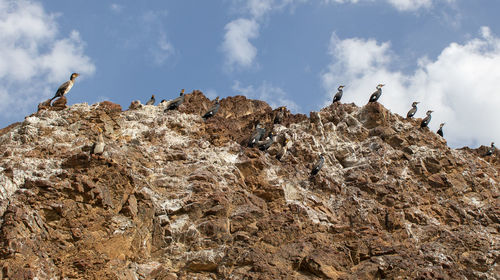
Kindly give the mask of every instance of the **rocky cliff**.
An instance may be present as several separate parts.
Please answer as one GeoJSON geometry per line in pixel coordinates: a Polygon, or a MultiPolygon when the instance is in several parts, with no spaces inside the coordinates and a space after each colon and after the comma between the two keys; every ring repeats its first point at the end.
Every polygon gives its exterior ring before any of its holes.
{"type": "Polygon", "coordinates": [[[485,158],[486,147],[475,149],[450,149],[442,138],[427,129],[420,129],[418,120],[407,120],[390,112],[378,103],[358,107],[352,104],[334,104],[308,116],[291,114],[288,110],[273,110],[266,103],[239,96],[222,99],[219,114],[205,122],[200,117],[212,104],[200,91],[193,91],[177,111],[164,111],[164,106],[137,106],[125,111],[109,101],[90,106],[86,104],[41,106],[38,112],[0,131],[0,278],[21,279],[395,279],[498,279],[500,252],[500,166],[498,153],[485,158]],[[275,134],[276,142],[265,152],[245,146],[258,121],[275,134]],[[90,150],[101,129],[106,144],[103,155],[90,155],[90,150]],[[310,177],[311,168],[322,152],[326,162],[318,175],[310,177]]]}

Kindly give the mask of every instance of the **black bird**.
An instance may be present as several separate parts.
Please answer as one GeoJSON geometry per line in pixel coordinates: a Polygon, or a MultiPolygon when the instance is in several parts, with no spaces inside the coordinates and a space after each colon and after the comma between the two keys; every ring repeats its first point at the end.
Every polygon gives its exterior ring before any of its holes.
{"type": "Polygon", "coordinates": [[[70,91],[74,84],[76,77],[80,76],[79,75],[78,73],[72,73],[70,79],[61,85],[58,89],[54,97],[49,100],[51,101],[57,97],[61,97],[68,93],[70,91]]]}
{"type": "Polygon", "coordinates": [[[431,119],[431,113],[433,112],[432,110],[428,110],[426,113],[427,116],[423,119],[420,125],[421,128],[427,127],[431,119]]]}
{"type": "Polygon", "coordinates": [[[265,129],[259,122],[256,126],[255,130],[252,135],[248,143],[249,148],[250,147],[254,147],[254,146],[262,137],[265,133],[265,129]]]}
{"type": "Polygon", "coordinates": [[[408,111],[407,116],[407,118],[410,118],[414,116],[417,111],[417,104],[420,102],[413,102],[412,104],[412,108],[408,111]]]}
{"type": "Polygon", "coordinates": [[[319,159],[313,167],[311,172],[311,176],[315,176],[321,169],[324,163],[324,158],[323,154],[320,154],[319,159]]]}
{"type": "Polygon", "coordinates": [[[155,95],[153,94],[149,101],[147,101],[146,105],[154,105],[155,101],[155,95]]]}
{"type": "Polygon", "coordinates": [[[215,102],[215,103],[210,109],[210,110],[205,113],[202,117],[205,120],[212,117],[217,113],[220,108],[219,97],[216,97],[215,102]]]}
{"type": "Polygon", "coordinates": [[[442,127],[443,127],[445,123],[441,123],[439,128],[437,132],[437,134],[441,136],[441,137],[445,137],[443,135],[443,132],[442,127]]]}
{"type": "Polygon", "coordinates": [[[173,110],[178,109],[179,106],[183,103],[185,98],[184,93],[185,90],[183,88],[180,93],[180,96],[174,99],[168,106],[165,110],[165,111],[169,110],[173,110]]]}
{"type": "Polygon", "coordinates": [[[378,84],[376,88],[378,90],[373,93],[372,94],[370,97],[369,102],[376,102],[380,97],[382,93],[382,87],[386,85],[384,84],[378,84]]]}
{"type": "Polygon", "coordinates": [[[486,152],[485,156],[489,156],[493,155],[494,152],[496,147],[495,148],[494,142],[492,142],[490,147],[488,151],[486,152]]]}
{"type": "Polygon", "coordinates": [[[340,101],[342,97],[343,93],[343,89],[345,86],[346,85],[341,85],[338,87],[338,91],[335,95],[332,102],[333,103],[340,101]]]}
{"type": "Polygon", "coordinates": [[[268,136],[265,140],[261,141],[258,142],[258,144],[259,150],[264,151],[266,150],[273,144],[274,140],[274,136],[272,132],[270,132],[268,136]]]}

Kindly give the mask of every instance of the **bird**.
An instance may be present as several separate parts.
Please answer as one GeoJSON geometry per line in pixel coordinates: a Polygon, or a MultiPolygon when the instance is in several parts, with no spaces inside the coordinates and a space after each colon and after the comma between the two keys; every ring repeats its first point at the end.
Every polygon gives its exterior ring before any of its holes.
{"type": "Polygon", "coordinates": [[[172,101],[165,110],[165,111],[178,109],[179,106],[183,103],[185,98],[184,93],[185,90],[183,88],[180,93],[180,96],[176,98],[173,100],[172,101]]]}
{"type": "Polygon", "coordinates": [[[343,89],[345,86],[346,85],[341,85],[338,87],[338,91],[335,95],[332,102],[333,103],[340,101],[342,97],[343,93],[343,89]]]}
{"type": "Polygon", "coordinates": [[[369,102],[376,102],[380,97],[382,93],[382,87],[386,85],[384,84],[378,84],[376,88],[378,90],[373,93],[372,94],[370,97],[369,102]]]}
{"type": "Polygon", "coordinates": [[[417,104],[421,103],[419,102],[413,102],[412,104],[412,108],[409,110],[407,114],[407,118],[412,118],[415,114],[417,111],[417,104]]]}
{"type": "Polygon", "coordinates": [[[274,136],[272,132],[270,132],[268,136],[265,140],[261,141],[258,142],[258,146],[259,150],[264,151],[268,149],[273,144],[274,140],[274,136]]]}
{"type": "Polygon", "coordinates": [[[94,143],[91,150],[91,155],[96,155],[98,156],[103,154],[105,145],[102,134],[102,130],[99,128],[97,128],[99,132],[97,142],[94,143]]]}
{"type": "Polygon", "coordinates": [[[216,97],[215,102],[215,103],[210,109],[210,110],[205,113],[202,117],[205,120],[212,117],[217,113],[220,108],[219,97],[216,97]]]}
{"type": "Polygon", "coordinates": [[[281,148],[276,155],[276,159],[280,161],[286,155],[288,147],[288,144],[290,140],[291,139],[285,138],[284,143],[281,148]]]}
{"type": "Polygon", "coordinates": [[[154,105],[155,101],[155,95],[153,94],[149,101],[147,101],[146,105],[154,105]]]}
{"type": "Polygon", "coordinates": [[[445,137],[443,135],[443,132],[442,127],[443,127],[445,123],[441,123],[439,128],[437,132],[437,134],[441,136],[441,137],[445,137]]]}
{"type": "Polygon", "coordinates": [[[273,123],[276,124],[280,124],[283,120],[286,107],[283,106],[278,108],[276,113],[274,117],[273,123]]]}
{"type": "Polygon", "coordinates": [[[431,119],[431,113],[433,112],[432,110],[428,110],[426,113],[426,116],[422,121],[420,125],[421,128],[427,127],[431,119]]]}
{"type": "Polygon", "coordinates": [[[70,79],[64,83],[57,89],[56,93],[53,98],[50,99],[50,101],[54,100],[55,98],[64,96],[66,94],[70,91],[74,84],[75,79],[80,75],[77,73],[72,73],[70,79]]]}
{"type": "Polygon", "coordinates": [[[485,156],[488,156],[493,155],[494,152],[496,147],[495,148],[494,142],[492,142],[490,147],[486,153],[485,156]]]}
{"type": "Polygon", "coordinates": [[[324,158],[323,154],[320,154],[319,159],[315,164],[312,169],[311,172],[311,176],[316,176],[314,175],[318,174],[322,167],[324,163],[324,158]]]}
{"type": "Polygon", "coordinates": [[[248,143],[248,147],[254,147],[254,146],[262,137],[265,133],[265,128],[259,123],[258,123],[248,143]]]}

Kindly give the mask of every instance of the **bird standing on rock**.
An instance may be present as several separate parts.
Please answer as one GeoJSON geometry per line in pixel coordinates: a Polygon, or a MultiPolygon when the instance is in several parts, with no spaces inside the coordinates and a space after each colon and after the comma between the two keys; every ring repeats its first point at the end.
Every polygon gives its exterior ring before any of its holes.
{"type": "Polygon", "coordinates": [[[283,120],[286,108],[286,107],[283,106],[278,108],[273,121],[274,124],[281,124],[281,123],[283,120]]]}
{"type": "Polygon", "coordinates": [[[412,104],[412,108],[408,111],[407,116],[407,118],[412,118],[415,114],[417,111],[417,104],[420,102],[413,102],[412,104]]]}
{"type": "Polygon", "coordinates": [[[335,95],[333,99],[332,103],[339,102],[341,99],[343,95],[343,89],[345,86],[346,85],[341,85],[338,87],[338,91],[335,95]]]}
{"type": "Polygon", "coordinates": [[[178,109],[178,108],[184,101],[185,97],[184,92],[186,90],[182,89],[180,93],[180,96],[174,99],[168,106],[165,110],[165,111],[169,110],[173,110],[178,109]]]}
{"type": "Polygon", "coordinates": [[[258,142],[258,146],[259,150],[264,151],[265,151],[273,144],[274,140],[274,136],[272,132],[270,132],[268,136],[265,140],[261,141],[258,142]]]}
{"type": "Polygon", "coordinates": [[[316,176],[314,175],[318,174],[322,167],[324,163],[324,158],[323,154],[320,154],[319,159],[313,167],[311,172],[311,176],[316,176]]]}
{"type": "Polygon", "coordinates": [[[215,102],[215,103],[210,109],[210,110],[205,113],[202,117],[205,120],[212,117],[217,113],[220,108],[219,97],[216,97],[215,102]]]}
{"type": "Polygon", "coordinates": [[[376,102],[380,97],[382,93],[382,87],[386,85],[384,84],[378,84],[376,88],[378,90],[373,93],[372,94],[370,97],[369,102],[376,102]]]}
{"type": "Polygon", "coordinates": [[[153,94],[149,101],[147,101],[146,105],[154,105],[155,101],[155,95],[153,94]]]}
{"type": "Polygon", "coordinates": [[[248,143],[249,148],[250,147],[254,147],[254,146],[262,137],[265,133],[265,129],[259,122],[256,126],[255,130],[252,135],[248,143]]]}
{"type": "Polygon", "coordinates": [[[426,116],[422,121],[420,125],[421,128],[427,127],[431,119],[431,113],[433,112],[432,110],[428,110],[426,113],[426,116]]]}
{"type": "Polygon", "coordinates": [[[489,156],[493,155],[494,152],[496,147],[495,148],[494,142],[492,142],[490,147],[488,151],[486,152],[485,156],[489,156]]]}
{"type": "Polygon", "coordinates": [[[437,132],[437,134],[441,136],[441,137],[445,137],[443,135],[443,130],[442,129],[445,123],[441,123],[439,128],[437,132]]]}
{"type": "Polygon", "coordinates": [[[68,93],[70,91],[74,84],[76,77],[80,76],[79,75],[78,73],[72,73],[70,79],[61,85],[58,89],[54,97],[49,100],[51,101],[57,97],[61,97],[68,93]]]}
{"type": "Polygon", "coordinates": [[[102,130],[99,128],[97,128],[99,132],[97,142],[94,143],[91,150],[91,155],[94,155],[99,156],[103,154],[105,145],[102,134],[102,130]]]}
{"type": "Polygon", "coordinates": [[[276,155],[276,159],[280,161],[286,155],[288,147],[288,142],[289,144],[290,140],[291,139],[285,138],[284,142],[281,148],[276,155]]]}

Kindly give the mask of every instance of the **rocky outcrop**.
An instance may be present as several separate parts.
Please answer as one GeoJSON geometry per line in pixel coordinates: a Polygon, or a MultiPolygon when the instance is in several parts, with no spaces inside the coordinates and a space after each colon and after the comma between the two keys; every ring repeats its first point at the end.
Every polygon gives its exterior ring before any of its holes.
{"type": "Polygon", "coordinates": [[[484,158],[485,146],[478,149],[450,149],[442,138],[427,129],[419,129],[419,119],[409,120],[390,112],[377,102],[360,108],[352,104],[334,104],[306,117],[285,111],[280,123],[274,124],[276,111],[263,102],[238,96],[221,99],[221,109],[216,116],[205,121],[200,116],[213,104],[200,91],[188,94],[178,111],[164,111],[165,107],[135,104],[127,112],[111,102],[57,107],[42,106],[38,112],[0,131],[0,278],[17,279],[398,279],[496,279],[498,275],[500,212],[499,203],[500,185],[498,153],[484,158]],[[249,137],[258,122],[275,133],[277,140],[266,153],[246,146],[249,137]],[[90,150],[99,132],[97,128],[102,130],[106,146],[102,157],[90,157],[90,150]],[[318,175],[311,177],[309,171],[321,152],[325,155],[325,163],[318,175]],[[287,152],[278,161],[275,154],[283,150],[287,152]]]}

